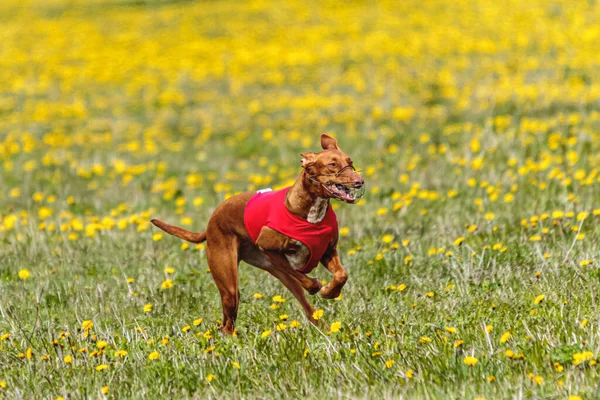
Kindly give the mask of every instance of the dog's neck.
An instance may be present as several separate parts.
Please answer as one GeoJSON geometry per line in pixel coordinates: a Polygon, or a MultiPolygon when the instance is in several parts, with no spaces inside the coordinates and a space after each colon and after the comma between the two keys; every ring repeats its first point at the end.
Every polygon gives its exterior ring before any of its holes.
{"type": "Polygon", "coordinates": [[[301,218],[305,219],[310,223],[317,223],[323,220],[329,207],[329,198],[322,197],[320,189],[316,184],[308,179],[307,175],[303,172],[298,178],[294,184],[289,190],[286,196],[285,204],[287,209],[293,214],[301,218]]]}

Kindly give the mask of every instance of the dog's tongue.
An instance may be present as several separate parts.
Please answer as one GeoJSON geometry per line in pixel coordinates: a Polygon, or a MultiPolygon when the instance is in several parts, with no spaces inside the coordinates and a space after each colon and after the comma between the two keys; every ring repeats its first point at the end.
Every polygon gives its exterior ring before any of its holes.
{"type": "Polygon", "coordinates": [[[346,192],[342,191],[341,196],[343,199],[349,202],[353,202],[355,198],[354,194],[351,192],[346,192]]]}
{"type": "Polygon", "coordinates": [[[338,199],[348,203],[353,203],[356,201],[356,197],[355,193],[351,190],[340,189],[337,185],[333,184],[328,184],[328,188],[333,195],[338,199]]]}

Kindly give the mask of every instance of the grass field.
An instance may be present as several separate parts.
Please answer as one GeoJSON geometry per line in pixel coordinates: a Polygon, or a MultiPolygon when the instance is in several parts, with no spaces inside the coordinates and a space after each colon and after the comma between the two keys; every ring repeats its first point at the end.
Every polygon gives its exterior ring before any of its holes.
{"type": "MultiPolygon", "coordinates": [[[[597,362],[600,351],[599,275],[600,193],[600,6],[597,1],[418,1],[360,2],[310,1],[2,0],[0,12],[0,398],[456,398],[597,398],[600,379],[597,362]],[[300,171],[300,151],[318,151],[319,133],[330,132],[363,171],[368,191],[359,205],[334,204],[343,236],[339,248],[350,277],[341,299],[310,298],[332,330],[328,333],[309,325],[296,301],[277,280],[250,266],[240,265],[241,302],[236,337],[223,336],[218,329],[221,312],[218,292],[207,270],[203,245],[189,245],[150,226],[151,217],[200,231],[219,202],[237,192],[290,185],[300,171]]],[[[331,277],[322,267],[315,274],[326,282],[331,277]]]]}

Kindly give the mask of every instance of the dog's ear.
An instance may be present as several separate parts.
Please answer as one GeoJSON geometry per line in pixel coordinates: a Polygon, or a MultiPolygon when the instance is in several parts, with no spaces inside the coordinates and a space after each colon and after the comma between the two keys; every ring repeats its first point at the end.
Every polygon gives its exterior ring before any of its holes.
{"type": "Polygon", "coordinates": [[[336,139],[326,134],[322,134],[321,137],[321,145],[324,150],[340,150],[338,143],[336,139]]]}
{"type": "Polygon", "coordinates": [[[315,153],[311,152],[307,152],[305,153],[301,153],[302,159],[301,158],[301,163],[303,168],[307,168],[313,165],[314,165],[315,161],[316,161],[316,157],[315,153]]]}

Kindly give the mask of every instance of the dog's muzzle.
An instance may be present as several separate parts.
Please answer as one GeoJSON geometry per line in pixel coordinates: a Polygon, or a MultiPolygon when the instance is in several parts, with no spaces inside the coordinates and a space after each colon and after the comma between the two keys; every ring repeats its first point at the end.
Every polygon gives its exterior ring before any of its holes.
{"type": "Polygon", "coordinates": [[[329,191],[333,198],[352,204],[357,202],[363,197],[365,190],[364,180],[360,179],[355,181],[350,182],[338,183],[330,182],[322,185],[328,191],[329,191]]]}
{"type": "Polygon", "coordinates": [[[319,185],[332,196],[332,198],[352,204],[356,203],[363,197],[365,190],[364,180],[358,171],[351,165],[347,165],[335,174],[331,174],[319,175],[319,177],[334,177],[339,179],[344,171],[348,169],[351,169],[354,175],[354,179],[349,177],[345,180],[336,182],[328,181],[324,183],[317,180],[317,176],[309,175],[308,178],[314,183],[319,185]]]}

